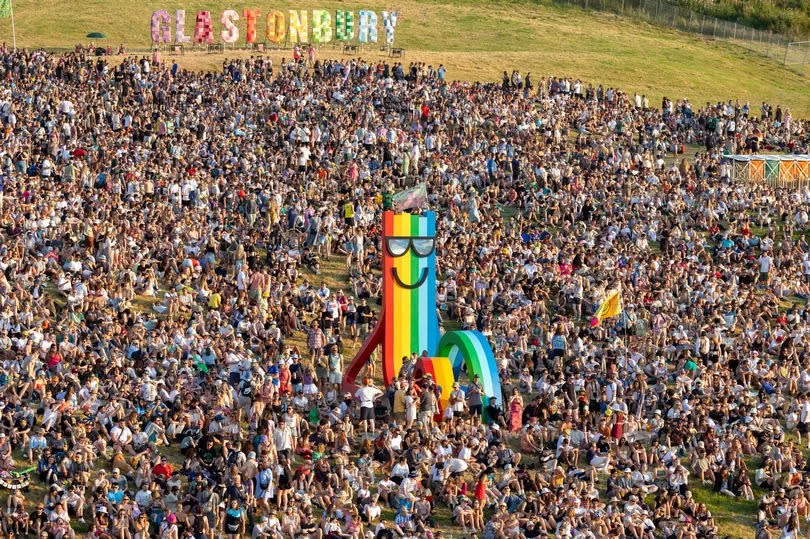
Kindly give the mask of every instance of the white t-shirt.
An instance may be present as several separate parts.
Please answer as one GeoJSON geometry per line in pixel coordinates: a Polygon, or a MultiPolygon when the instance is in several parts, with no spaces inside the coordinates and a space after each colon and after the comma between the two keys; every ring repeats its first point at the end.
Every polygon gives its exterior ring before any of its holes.
{"type": "Polygon", "coordinates": [[[132,434],[131,430],[127,427],[122,428],[117,426],[111,430],[110,435],[113,441],[124,445],[128,443],[132,440],[132,434]]]}
{"type": "Polygon", "coordinates": [[[298,164],[300,166],[306,166],[311,154],[311,150],[308,147],[304,146],[299,149],[298,164]]]}
{"type": "Polygon", "coordinates": [[[445,463],[445,469],[452,473],[462,473],[468,469],[468,465],[466,461],[460,458],[450,458],[445,463]]]}
{"type": "Polygon", "coordinates": [[[772,258],[767,255],[762,255],[759,260],[760,266],[760,273],[766,273],[770,271],[772,263],[772,258]]]}
{"type": "Polygon", "coordinates": [[[802,404],[800,411],[799,420],[804,423],[810,422],[810,400],[802,404]]]}
{"type": "Polygon", "coordinates": [[[409,467],[407,463],[396,463],[392,469],[391,475],[395,477],[406,477],[410,471],[409,467]]]}
{"type": "Polygon", "coordinates": [[[374,387],[369,386],[365,386],[360,388],[356,391],[355,396],[360,402],[360,406],[364,408],[373,408],[374,404],[374,399],[378,396],[382,394],[382,391],[374,387]]]}

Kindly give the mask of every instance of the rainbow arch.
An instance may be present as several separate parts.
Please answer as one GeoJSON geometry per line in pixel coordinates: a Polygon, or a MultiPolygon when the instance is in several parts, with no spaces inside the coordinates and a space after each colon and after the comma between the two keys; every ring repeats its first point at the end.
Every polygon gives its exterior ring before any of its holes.
{"type": "Polygon", "coordinates": [[[504,403],[499,373],[493,352],[485,336],[478,331],[471,330],[446,332],[439,341],[435,356],[449,358],[453,370],[454,378],[458,379],[461,372],[462,365],[466,365],[468,376],[478,375],[485,395],[484,405],[488,405],[489,397],[496,397],[503,407],[504,403]]]}

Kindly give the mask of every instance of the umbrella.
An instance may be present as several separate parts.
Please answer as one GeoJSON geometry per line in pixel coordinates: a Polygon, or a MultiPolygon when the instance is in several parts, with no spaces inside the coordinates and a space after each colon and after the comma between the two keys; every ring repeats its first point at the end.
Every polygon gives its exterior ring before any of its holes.
{"type": "Polygon", "coordinates": [[[88,33],[86,37],[89,38],[98,39],[102,39],[107,38],[107,35],[103,33],[99,32],[90,32],[92,33],[88,33]]]}

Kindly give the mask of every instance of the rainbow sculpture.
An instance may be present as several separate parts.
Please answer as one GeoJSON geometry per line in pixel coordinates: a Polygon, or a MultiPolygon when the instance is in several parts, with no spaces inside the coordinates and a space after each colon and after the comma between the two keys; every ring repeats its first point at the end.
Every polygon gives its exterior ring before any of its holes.
{"type": "Polygon", "coordinates": [[[436,216],[434,212],[426,212],[422,215],[384,211],[383,216],[382,261],[383,270],[382,309],[378,322],[344,373],[343,385],[346,390],[352,389],[361,370],[376,348],[382,344],[383,376],[387,386],[398,374],[404,359],[413,353],[430,358],[423,370],[430,373],[442,388],[442,402],[446,399],[454,380],[458,380],[463,364],[471,377],[477,373],[484,391],[486,406],[490,397],[496,397],[503,404],[500,381],[494,356],[486,338],[479,331],[450,331],[440,337],[436,303],[436,261],[435,250],[436,216]]]}

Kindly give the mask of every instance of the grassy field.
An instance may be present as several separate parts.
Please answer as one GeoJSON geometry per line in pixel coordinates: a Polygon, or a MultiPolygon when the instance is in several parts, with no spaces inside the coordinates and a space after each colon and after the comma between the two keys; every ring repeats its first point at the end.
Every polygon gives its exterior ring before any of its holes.
{"type": "MultiPolygon", "coordinates": [[[[800,116],[810,116],[810,77],[794,72],[739,47],[657,27],[613,15],[520,0],[483,2],[406,0],[392,5],[373,0],[356,3],[303,0],[271,3],[215,0],[169,3],[150,0],[135,3],[116,0],[18,0],[14,3],[19,46],[69,47],[88,40],[83,36],[97,30],[110,36],[102,43],[142,48],[149,46],[150,14],[157,9],[185,8],[187,33],[193,29],[196,10],[211,9],[216,36],[220,32],[219,15],[224,8],[258,7],[265,12],[274,8],[374,9],[379,12],[394,7],[400,11],[396,45],[406,48],[405,62],[418,60],[448,66],[451,78],[474,80],[498,80],[501,72],[515,68],[534,73],[535,79],[545,74],[570,76],[648,95],[656,105],[664,95],[674,98],[688,97],[697,105],[709,100],[743,99],[756,105],[763,100],[789,107],[800,116]]],[[[194,54],[183,57],[180,64],[191,69],[215,68],[222,63],[222,55],[194,54]]],[[[0,19],[0,35],[8,42],[11,36],[9,19],[0,19]]],[[[326,45],[320,56],[340,55],[338,48],[326,45]]],[[[380,54],[370,47],[361,54],[374,57],[380,54]]],[[[260,19],[256,34],[263,35],[264,21],[260,19]]],[[[244,36],[244,20],[240,20],[240,34],[244,36]]]]}

